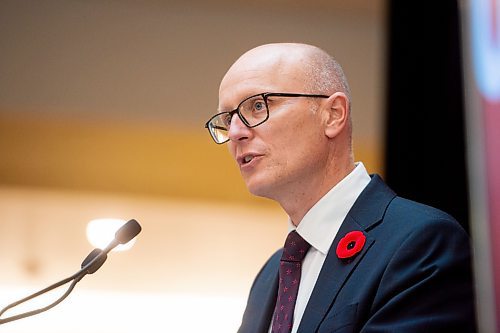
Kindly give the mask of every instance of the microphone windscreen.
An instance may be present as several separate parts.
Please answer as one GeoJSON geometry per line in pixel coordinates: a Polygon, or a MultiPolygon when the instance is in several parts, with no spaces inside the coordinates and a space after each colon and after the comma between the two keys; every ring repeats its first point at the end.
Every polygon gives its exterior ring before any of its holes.
{"type": "Polygon", "coordinates": [[[103,251],[101,250],[96,248],[91,251],[83,261],[81,265],[81,268],[85,267],[87,265],[96,257],[103,251]]]}
{"type": "MultiPolygon", "coordinates": [[[[92,274],[95,272],[103,265],[107,258],[107,256],[108,255],[104,254],[99,258],[90,266],[86,268],[87,272],[87,274],[92,274]]],[[[81,266],[82,270],[84,268],[91,263],[94,258],[98,257],[102,252],[102,250],[98,249],[94,249],[93,251],[89,253],[82,263],[81,266]]]]}
{"type": "Polygon", "coordinates": [[[115,234],[115,238],[120,244],[124,244],[128,242],[132,239],[139,234],[142,229],[138,222],[134,219],[131,219],[120,228],[115,234]]]}

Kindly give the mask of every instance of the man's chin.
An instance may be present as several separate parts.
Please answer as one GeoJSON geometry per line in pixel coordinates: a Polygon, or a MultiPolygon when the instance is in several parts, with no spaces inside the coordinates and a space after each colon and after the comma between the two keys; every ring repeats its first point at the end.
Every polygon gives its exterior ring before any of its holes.
{"type": "Polygon", "coordinates": [[[273,197],[272,193],[273,187],[269,183],[257,182],[246,182],[246,185],[249,192],[253,195],[266,198],[272,199],[273,197]]]}

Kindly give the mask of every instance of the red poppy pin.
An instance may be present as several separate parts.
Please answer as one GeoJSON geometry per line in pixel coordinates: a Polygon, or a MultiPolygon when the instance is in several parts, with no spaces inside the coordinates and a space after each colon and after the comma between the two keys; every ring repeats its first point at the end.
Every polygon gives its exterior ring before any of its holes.
{"type": "Polygon", "coordinates": [[[340,241],[336,249],[336,253],[339,259],[349,259],[353,257],[362,250],[365,243],[366,239],[365,235],[360,231],[351,231],[344,236],[340,241]]]}

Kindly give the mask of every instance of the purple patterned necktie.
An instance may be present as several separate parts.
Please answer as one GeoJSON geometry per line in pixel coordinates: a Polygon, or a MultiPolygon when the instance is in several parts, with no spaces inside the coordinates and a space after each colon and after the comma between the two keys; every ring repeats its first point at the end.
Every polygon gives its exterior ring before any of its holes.
{"type": "Polygon", "coordinates": [[[300,281],[302,261],[310,246],[295,230],[290,232],[285,242],[284,249],[280,263],[279,276],[279,283],[278,296],[273,316],[273,320],[272,333],[290,333],[293,325],[293,315],[300,281]]]}

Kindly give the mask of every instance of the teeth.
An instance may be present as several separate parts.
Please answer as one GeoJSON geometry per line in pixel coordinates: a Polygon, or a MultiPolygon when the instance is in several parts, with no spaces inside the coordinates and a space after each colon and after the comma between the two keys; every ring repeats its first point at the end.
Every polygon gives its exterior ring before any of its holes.
{"type": "Polygon", "coordinates": [[[247,156],[245,156],[244,159],[244,163],[249,163],[253,158],[253,156],[249,155],[247,156]]]}

